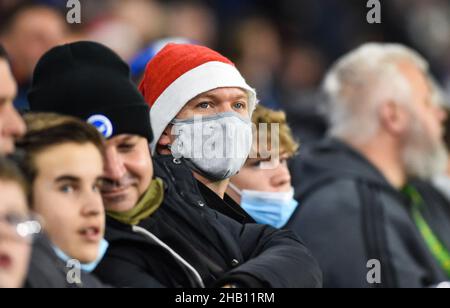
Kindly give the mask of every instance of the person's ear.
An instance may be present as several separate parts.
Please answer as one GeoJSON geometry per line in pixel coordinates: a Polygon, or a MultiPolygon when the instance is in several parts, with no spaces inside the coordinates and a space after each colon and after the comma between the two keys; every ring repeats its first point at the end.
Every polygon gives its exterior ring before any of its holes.
{"type": "Polygon", "coordinates": [[[380,121],[383,128],[391,134],[397,136],[402,135],[408,128],[410,119],[409,114],[406,109],[406,107],[392,101],[391,101],[382,105],[379,111],[380,121]]]}
{"type": "Polygon", "coordinates": [[[171,125],[170,125],[166,127],[166,128],[163,132],[158,142],[157,147],[157,152],[162,155],[167,155],[171,154],[171,152],[169,148],[169,146],[172,142],[171,137],[171,125]]]}

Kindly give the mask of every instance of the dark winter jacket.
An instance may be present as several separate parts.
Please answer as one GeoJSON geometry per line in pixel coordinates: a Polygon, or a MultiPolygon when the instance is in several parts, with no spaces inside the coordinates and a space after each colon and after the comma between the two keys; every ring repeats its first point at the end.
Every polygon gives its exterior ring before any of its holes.
{"type": "Polygon", "coordinates": [[[40,235],[34,240],[33,247],[28,274],[25,284],[25,288],[104,288],[109,287],[102,283],[93,275],[80,270],[78,271],[80,275],[78,282],[75,276],[70,273],[71,269],[76,276],[77,274],[72,266],[68,266],[60,259],[56,255],[48,239],[45,235],[40,235]]]}
{"type": "Polygon", "coordinates": [[[256,221],[238,204],[231,198],[226,194],[225,195],[223,200],[214,192],[201,182],[196,179],[196,183],[198,186],[200,195],[204,198],[208,207],[217,211],[222,214],[231,218],[242,224],[251,223],[256,223],[256,221]]]}
{"type": "Polygon", "coordinates": [[[119,287],[220,287],[230,283],[243,287],[321,287],[321,272],[315,260],[296,236],[290,231],[280,231],[268,226],[253,224],[242,224],[208,207],[206,200],[202,196],[191,171],[182,163],[170,157],[158,157],[155,162],[155,174],[165,182],[165,199],[159,210],[136,226],[127,226],[108,218],[106,237],[110,245],[107,254],[95,272],[105,281],[119,287]]]}
{"type": "Polygon", "coordinates": [[[322,142],[303,155],[303,159],[292,168],[294,182],[300,206],[287,225],[305,240],[306,244],[318,260],[323,271],[325,287],[428,287],[443,281],[447,278],[429,251],[410,215],[411,202],[407,197],[390,185],[382,174],[361,155],[342,142],[333,139],[329,139],[322,142]],[[380,284],[372,284],[367,281],[376,282],[377,269],[374,265],[373,260],[379,261],[380,269],[380,284]]]}

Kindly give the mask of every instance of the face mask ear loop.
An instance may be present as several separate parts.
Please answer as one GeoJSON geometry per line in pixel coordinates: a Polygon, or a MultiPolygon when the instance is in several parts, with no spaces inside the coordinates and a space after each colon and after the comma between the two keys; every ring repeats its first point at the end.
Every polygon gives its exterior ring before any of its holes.
{"type": "Polygon", "coordinates": [[[229,183],[228,187],[236,193],[241,197],[242,197],[242,192],[238,187],[233,184],[234,183],[229,182],[229,183]]]}

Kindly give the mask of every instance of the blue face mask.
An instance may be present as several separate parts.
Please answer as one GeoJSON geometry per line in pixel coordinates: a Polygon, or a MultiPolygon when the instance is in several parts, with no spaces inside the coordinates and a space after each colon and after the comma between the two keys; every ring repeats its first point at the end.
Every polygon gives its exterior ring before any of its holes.
{"type": "Polygon", "coordinates": [[[241,196],[241,206],[257,223],[270,225],[276,228],[282,228],[287,224],[298,206],[298,202],[294,198],[294,188],[287,192],[267,192],[248,190],[240,190],[234,185],[230,183],[228,186],[241,196]]]}
{"type": "MultiPolygon", "coordinates": [[[[97,266],[101,261],[106,253],[109,246],[109,243],[104,239],[103,238],[99,246],[99,250],[98,255],[96,260],[90,263],[81,264],[81,270],[82,270],[89,273],[93,272],[97,266]]],[[[54,251],[58,257],[58,258],[67,263],[68,261],[74,259],[67,255],[61,250],[57,247],[53,246],[54,251]]]]}

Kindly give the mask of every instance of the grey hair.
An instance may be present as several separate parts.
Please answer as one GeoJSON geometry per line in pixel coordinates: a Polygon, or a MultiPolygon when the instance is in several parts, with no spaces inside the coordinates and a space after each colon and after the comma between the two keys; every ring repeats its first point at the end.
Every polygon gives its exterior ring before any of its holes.
{"type": "Polygon", "coordinates": [[[426,60],[415,51],[399,44],[368,43],[345,55],[335,63],[326,75],[323,85],[323,89],[328,98],[328,107],[326,111],[330,126],[329,134],[334,137],[352,141],[357,143],[364,142],[373,136],[378,130],[380,123],[377,118],[379,107],[385,102],[393,102],[399,104],[407,104],[412,96],[411,86],[398,67],[399,64],[406,61],[415,65],[428,76],[429,65],[426,60]]]}

